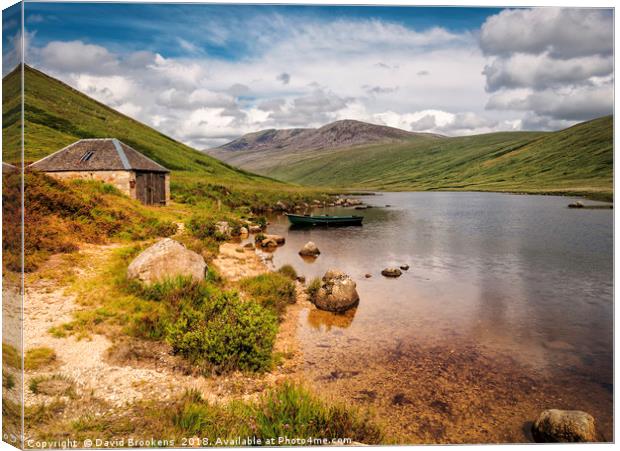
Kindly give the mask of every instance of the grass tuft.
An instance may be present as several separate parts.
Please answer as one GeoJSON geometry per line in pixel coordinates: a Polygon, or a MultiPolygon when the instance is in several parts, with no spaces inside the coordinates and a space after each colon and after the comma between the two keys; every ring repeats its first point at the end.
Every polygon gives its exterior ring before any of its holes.
{"type": "Polygon", "coordinates": [[[73,398],[75,397],[75,384],[73,380],[61,374],[56,374],[49,376],[42,376],[33,378],[29,384],[29,388],[33,394],[41,394],[49,396],[67,396],[73,398]]]}
{"type": "Polygon", "coordinates": [[[308,285],[306,289],[306,293],[307,293],[310,301],[313,302],[315,300],[322,283],[321,279],[317,277],[312,280],[308,285]]]}
{"type": "Polygon", "coordinates": [[[31,371],[37,370],[46,367],[54,365],[56,363],[57,357],[55,352],[53,349],[46,347],[39,347],[37,348],[32,348],[26,351],[24,359],[24,365],[26,370],[31,371]]]}

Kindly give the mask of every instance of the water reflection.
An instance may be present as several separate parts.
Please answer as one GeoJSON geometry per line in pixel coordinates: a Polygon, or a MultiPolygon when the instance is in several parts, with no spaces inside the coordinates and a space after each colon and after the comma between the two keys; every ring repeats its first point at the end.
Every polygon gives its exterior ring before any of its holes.
{"type": "Polygon", "coordinates": [[[338,314],[313,308],[309,310],[307,317],[307,324],[314,329],[327,332],[331,331],[334,328],[346,329],[351,325],[357,311],[357,308],[353,308],[342,314],[338,314]]]}

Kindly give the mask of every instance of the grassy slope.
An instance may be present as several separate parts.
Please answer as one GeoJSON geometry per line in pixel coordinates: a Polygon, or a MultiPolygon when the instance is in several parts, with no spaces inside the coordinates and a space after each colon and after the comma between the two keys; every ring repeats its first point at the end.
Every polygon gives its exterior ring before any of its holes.
{"type": "MultiPolygon", "coordinates": [[[[139,150],[151,158],[172,170],[178,180],[207,180],[211,183],[230,183],[276,189],[282,189],[282,183],[234,168],[168,137],[155,130],[96,101],[63,83],[37,70],[25,67],[25,158],[27,162],[35,161],[81,138],[115,137],[139,150]]],[[[19,120],[20,116],[19,87],[19,72],[13,72],[3,79],[3,139],[3,162],[13,162],[19,160],[19,120]]]]}
{"type": "Polygon", "coordinates": [[[583,194],[593,197],[611,199],[613,191],[613,118],[609,116],[580,124],[565,130],[549,133],[525,132],[497,133],[429,142],[414,142],[396,146],[388,145],[314,152],[301,159],[296,153],[296,161],[282,160],[269,170],[270,175],[283,180],[312,185],[387,190],[469,190],[565,193],[583,194]]]}

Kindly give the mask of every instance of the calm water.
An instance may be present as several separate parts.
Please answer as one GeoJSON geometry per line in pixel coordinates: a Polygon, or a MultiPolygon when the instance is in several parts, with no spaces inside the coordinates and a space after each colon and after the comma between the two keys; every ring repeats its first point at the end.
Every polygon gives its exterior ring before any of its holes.
{"type": "MultiPolygon", "coordinates": [[[[356,282],[361,301],[357,309],[344,316],[307,309],[300,319],[299,337],[306,355],[308,371],[320,380],[323,373],[338,375],[345,363],[348,368],[359,367],[353,375],[366,374],[374,361],[387,361],[385,356],[397,354],[398,368],[406,369],[415,363],[407,361],[407,347],[424,346],[428,349],[447,346],[452,352],[467,343],[476,348],[476,356],[496,358],[507,356],[524,376],[548,380],[560,403],[578,404],[584,402],[598,413],[600,424],[611,421],[612,378],[613,248],[613,210],[579,210],[566,208],[570,199],[551,196],[531,196],[485,193],[386,193],[363,198],[368,204],[379,207],[355,212],[365,216],[364,227],[292,230],[283,216],[274,218],[268,232],[287,236],[287,243],[273,254],[274,267],[289,263],[309,279],[322,275],[329,268],[339,268],[351,275],[356,282]],[[302,259],[296,252],[311,239],[323,253],[314,261],[302,259]],[[399,279],[386,279],[379,274],[383,268],[407,263],[411,267],[399,279]]],[[[437,441],[450,436],[448,428],[437,432],[419,431],[418,437],[432,437],[437,441]]],[[[330,214],[352,214],[353,209],[327,209],[330,214]]],[[[471,359],[456,364],[455,371],[460,373],[471,359]]],[[[514,431],[505,440],[519,440],[519,433],[514,431]]],[[[409,378],[398,383],[406,392],[409,378]]],[[[371,377],[356,382],[359,388],[371,377]]],[[[524,392],[523,399],[532,399],[524,392]]]]}

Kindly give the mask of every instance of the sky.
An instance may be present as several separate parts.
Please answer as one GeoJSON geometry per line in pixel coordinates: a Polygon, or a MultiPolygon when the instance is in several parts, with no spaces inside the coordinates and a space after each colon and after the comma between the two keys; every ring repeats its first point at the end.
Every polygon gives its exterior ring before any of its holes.
{"type": "MultiPolygon", "coordinates": [[[[25,5],[25,61],[94,98],[198,149],[218,146],[249,132],[270,128],[317,127],[339,119],[355,119],[410,130],[456,136],[507,130],[554,130],[613,112],[613,12],[609,9],[534,8],[518,9],[399,7],[160,4],[48,3],[32,2],[25,5]]],[[[6,74],[15,58],[14,38],[5,16],[3,31],[3,69],[6,74]]]]}

